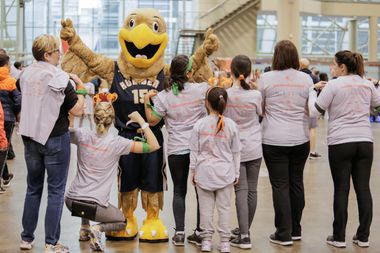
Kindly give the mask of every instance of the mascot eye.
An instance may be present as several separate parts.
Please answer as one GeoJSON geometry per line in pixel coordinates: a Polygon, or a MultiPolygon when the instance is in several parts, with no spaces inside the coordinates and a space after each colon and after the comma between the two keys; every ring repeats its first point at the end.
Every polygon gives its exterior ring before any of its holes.
{"type": "Polygon", "coordinates": [[[153,30],[154,32],[158,32],[159,30],[159,26],[157,22],[153,22],[153,30]]]}
{"type": "Polygon", "coordinates": [[[135,26],[135,20],[133,19],[132,18],[129,22],[129,27],[132,28],[135,26]]]}

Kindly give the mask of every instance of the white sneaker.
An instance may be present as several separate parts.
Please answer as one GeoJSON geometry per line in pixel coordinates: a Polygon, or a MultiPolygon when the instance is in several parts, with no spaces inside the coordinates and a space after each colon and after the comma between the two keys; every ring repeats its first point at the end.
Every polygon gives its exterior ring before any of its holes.
{"type": "Polygon", "coordinates": [[[95,251],[104,251],[104,247],[102,244],[101,240],[102,236],[102,232],[95,226],[91,226],[90,233],[90,248],[95,251]]]}
{"type": "Polygon", "coordinates": [[[344,248],[346,247],[346,243],[345,242],[335,241],[333,236],[331,235],[327,237],[326,242],[328,244],[337,248],[344,248]]]}
{"type": "Polygon", "coordinates": [[[45,253],[69,253],[69,249],[68,247],[63,245],[58,242],[56,245],[49,244],[45,244],[45,253]]]}
{"type": "Polygon", "coordinates": [[[201,247],[201,251],[204,252],[211,252],[212,248],[212,241],[210,240],[202,240],[201,247]]]}
{"type": "Polygon", "coordinates": [[[358,240],[356,234],[353,238],[352,242],[360,247],[364,248],[369,247],[369,241],[365,242],[358,240]]]}
{"type": "Polygon", "coordinates": [[[34,240],[30,242],[29,242],[22,240],[21,239],[20,248],[22,250],[30,250],[32,249],[35,242],[34,240]]]}
{"type": "Polygon", "coordinates": [[[226,241],[222,241],[219,246],[218,249],[221,253],[229,253],[231,251],[230,248],[230,242],[226,241]]]}

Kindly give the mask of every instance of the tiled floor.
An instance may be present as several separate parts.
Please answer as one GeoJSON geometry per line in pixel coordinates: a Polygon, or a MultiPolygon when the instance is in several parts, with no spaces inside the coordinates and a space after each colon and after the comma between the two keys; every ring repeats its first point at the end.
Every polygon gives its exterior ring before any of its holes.
{"type": "MultiPolygon", "coordinates": [[[[361,252],[376,253],[380,252],[380,162],[379,157],[380,151],[376,151],[376,147],[380,147],[380,124],[373,124],[373,130],[375,138],[375,160],[373,166],[372,179],[371,183],[374,202],[374,214],[370,239],[371,247],[367,249],[360,249],[352,244],[350,240],[358,225],[356,197],[351,191],[349,210],[349,220],[347,226],[347,248],[339,250],[326,245],[325,238],[332,230],[332,196],[333,186],[327,159],[326,136],[326,123],[320,119],[318,133],[318,150],[323,156],[318,160],[307,161],[304,175],[306,194],[306,204],[302,221],[303,227],[302,242],[297,242],[291,247],[281,247],[269,243],[268,237],[274,230],[274,220],[270,186],[265,165],[262,166],[258,191],[259,196],[257,212],[251,230],[253,245],[252,250],[248,251],[232,249],[232,252],[285,253],[309,253],[342,252],[348,253],[361,252]]],[[[19,245],[21,226],[21,220],[26,184],[26,169],[23,154],[23,147],[20,137],[15,134],[13,142],[17,156],[13,161],[9,161],[10,170],[15,173],[15,178],[7,192],[0,196],[0,253],[9,253],[20,252],[19,245]]],[[[201,252],[195,247],[187,243],[182,247],[174,247],[171,242],[167,243],[152,244],[140,243],[136,240],[128,242],[106,242],[106,252],[112,253],[117,252],[201,252]]],[[[87,242],[78,242],[79,219],[71,216],[65,206],[62,221],[61,242],[70,247],[71,252],[90,252],[87,242]]],[[[40,211],[40,217],[36,234],[36,242],[34,250],[30,251],[34,253],[43,252],[44,240],[44,217],[46,206],[46,190],[45,188],[40,211]]],[[[165,196],[165,206],[161,216],[171,236],[173,233],[174,221],[171,207],[172,191],[172,184],[169,180],[169,190],[165,196]]],[[[186,232],[191,233],[195,223],[195,199],[194,192],[189,184],[189,191],[187,199],[186,232]]],[[[76,153],[73,145],[71,164],[68,183],[68,187],[75,175],[76,153]]],[[[231,219],[231,227],[235,227],[237,222],[233,204],[231,219]]],[[[137,216],[141,225],[144,214],[139,203],[137,216]]],[[[117,193],[116,188],[112,193],[112,199],[115,204],[117,193]]],[[[214,240],[216,245],[218,239],[215,235],[214,240]]],[[[216,248],[212,251],[217,252],[216,248]]]]}

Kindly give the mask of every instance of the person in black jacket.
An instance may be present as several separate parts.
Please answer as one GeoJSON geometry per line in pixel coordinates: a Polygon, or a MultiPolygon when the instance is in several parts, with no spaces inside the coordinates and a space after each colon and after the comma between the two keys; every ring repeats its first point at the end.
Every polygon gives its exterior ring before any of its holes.
{"type": "MultiPolygon", "coordinates": [[[[0,54],[0,100],[2,104],[4,112],[4,128],[8,142],[9,144],[11,138],[15,122],[19,113],[21,109],[21,94],[16,88],[16,79],[12,78],[10,74],[9,56],[4,54],[0,54]]],[[[9,186],[10,182],[13,178],[13,174],[9,172],[8,168],[7,163],[5,163],[3,172],[2,177],[4,186],[9,186]]]]}

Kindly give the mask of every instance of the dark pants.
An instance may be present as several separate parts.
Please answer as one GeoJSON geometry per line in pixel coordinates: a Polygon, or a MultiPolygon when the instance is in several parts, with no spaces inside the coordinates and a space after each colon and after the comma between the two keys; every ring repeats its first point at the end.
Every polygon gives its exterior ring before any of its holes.
{"type": "Polygon", "coordinates": [[[40,203],[43,190],[45,171],[47,172],[47,181],[48,199],[45,220],[45,243],[55,245],[58,241],[60,237],[60,223],[64,200],[64,195],[68,172],[70,159],[70,137],[68,132],[60,136],[49,138],[44,146],[28,138],[23,137],[25,159],[28,173],[27,176],[27,190],[25,198],[22,221],[23,229],[21,236],[22,240],[30,242],[34,240],[34,233],[38,222],[40,203]]]}
{"type": "MultiPolygon", "coordinates": [[[[187,192],[187,184],[188,180],[189,168],[190,161],[189,154],[184,154],[182,155],[172,155],[168,156],[168,161],[172,179],[174,187],[173,202],[172,204],[176,227],[176,231],[184,231],[185,225],[185,200],[187,192]]],[[[198,195],[195,187],[197,202],[197,230],[200,231],[200,217],[198,195]]]]}
{"type": "Polygon", "coordinates": [[[353,143],[348,143],[333,145],[329,145],[329,160],[331,172],[334,183],[334,213],[333,232],[334,240],[344,242],[345,240],[345,233],[347,221],[347,216],[348,200],[350,188],[350,179],[352,176],[352,179],[357,198],[359,213],[359,226],[356,233],[358,240],[365,242],[367,242],[370,233],[370,229],[373,213],[372,199],[370,189],[370,177],[373,158],[373,143],[369,142],[351,142],[353,143]]]}
{"type": "MultiPolygon", "coordinates": [[[[163,151],[163,136],[160,129],[154,129],[153,132],[161,147],[160,149],[154,152],[143,154],[130,153],[130,154],[121,156],[119,162],[120,175],[119,192],[129,192],[134,190],[137,188],[147,192],[153,193],[162,192],[166,186],[165,161],[163,151]]],[[[135,132],[125,131],[121,131],[118,135],[132,140],[136,137],[142,137],[142,135],[135,132]]]]}
{"type": "Polygon", "coordinates": [[[310,150],[309,141],[303,144],[295,146],[276,146],[263,144],[263,156],[268,169],[270,181],[272,186],[272,192],[274,209],[275,213],[276,239],[283,241],[291,241],[292,236],[301,236],[301,225],[300,223],[303,209],[305,205],[303,178],[304,167],[310,150]]]}
{"type": "MultiPolygon", "coordinates": [[[[6,121],[4,123],[4,130],[6,134],[7,142],[8,140],[8,152],[10,152],[9,146],[10,147],[12,133],[14,128],[14,122],[6,121]]],[[[4,165],[3,170],[1,175],[4,180],[7,180],[9,177],[9,172],[6,160],[7,157],[5,157],[4,165]]]]}

